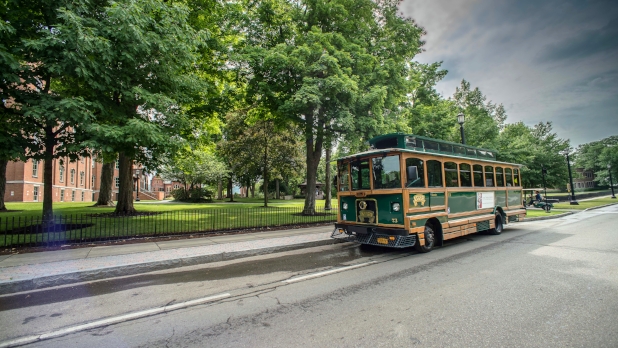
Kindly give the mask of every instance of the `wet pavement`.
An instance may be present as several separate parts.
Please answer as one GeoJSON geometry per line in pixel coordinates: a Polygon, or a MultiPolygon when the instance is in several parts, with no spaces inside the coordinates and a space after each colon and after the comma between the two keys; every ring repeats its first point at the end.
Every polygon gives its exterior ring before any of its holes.
{"type": "Polygon", "coordinates": [[[152,271],[227,260],[256,255],[336,243],[330,236],[333,226],[323,226],[309,228],[224,236],[198,238],[187,240],[164,241],[116,246],[106,246],[13,255],[0,260],[0,294],[5,294],[73,283],[142,273],[152,271]]]}

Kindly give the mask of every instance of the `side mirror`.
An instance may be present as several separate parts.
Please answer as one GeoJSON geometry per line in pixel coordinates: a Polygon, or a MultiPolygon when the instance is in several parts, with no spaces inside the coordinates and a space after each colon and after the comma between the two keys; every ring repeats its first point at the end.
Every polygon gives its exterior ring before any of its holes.
{"type": "Polygon", "coordinates": [[[407,178],[406,187],[412,187],[419,181],[418,170],[417,166],[408,166],[406,169],[407,178]]]}
{"type": "Polygon", "coordinates": [[[407,181],[409,182],[413,182],[418,179],[418,171],[417,166],[408,166],[407,169],[407,181]]]}

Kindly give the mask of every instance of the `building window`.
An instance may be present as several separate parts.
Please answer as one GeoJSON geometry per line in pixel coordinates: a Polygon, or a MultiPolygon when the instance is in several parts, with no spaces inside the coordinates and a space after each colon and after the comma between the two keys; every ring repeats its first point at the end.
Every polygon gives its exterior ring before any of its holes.
{"type": "Polygon", "coordinates": [[[96,176],[94,175],[92,175],[91,184],[91,188],[94,188],[95,184],[95,182],[96,176]]]}
{"type": "Polygon", "coordinates": [[[71,196],[71,201],[75,201],[75,192],[73,189],[71,196]]]}
{"type": "Polygon", "coordinates": [[[115,187],[118,188],[119,188],[119,177],[115,177],[115,187]]]}
{"type": "Polygon", "coordinates": [[[84,191],[82,191],[81,194],[81,201],[84,201],[84,191]]]}
{"type": "Polygon", "coordinates": [[[85,174],[82,170],[80,173],[80,185],[83,186],[84,186],[84,182],[85,174]]]}
{"type": "Polygon", "coordinates": [[[71,169],[70,174],[70,183],[73,184],[75,183],[75,169],[71,169]]]}
{"type": "Polygon", "coordinates": [[[118,169],[119,169],[119,163],[118,159],[115,163],[115,168],[118,169]]]}
{"type": "Polygon", "coordinates": [[[38,171],[39,161],[37,160],[33,160],[32,169],[32,177],[38,177],[38,171]]]}
{"type": "Polygon", "coordinates": [[[59,172],[59,180],[60,182],[64,182],[64,178],[65,170],[64,165],[60,165],[59,172]]]}
{"type": "Polygon", "coordinates": [[[33,199],[34,201],[38,201],[39,195],[39,188],[38,186],[34,186],[33,191],[33,199]]]}
{"type": "Polygon", "coordinates": [[[66,190],[62,189],[60,191],[60,200],[61,202],[64,201],[65,191],[66,190]]]}

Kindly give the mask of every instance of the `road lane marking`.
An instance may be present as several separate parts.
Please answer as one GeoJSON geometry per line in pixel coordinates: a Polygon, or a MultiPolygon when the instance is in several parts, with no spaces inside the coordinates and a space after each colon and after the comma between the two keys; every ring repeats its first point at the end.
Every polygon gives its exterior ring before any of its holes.
{"type": "Polygon", "coordinates": [[[299,277],[286,280],[282,281],[285,283],[292,283],[305,280],[319,277],[331,274],[345,271],[370,265],[378,263],[377,261],[372,261],[366,263],[339,268],[321,272],[299,277]]]}
{"type": "Polygon", "coordinates": [[[73,326],[37,335],[33,335],[2,342],[0,342],[0,348],[11,347],[27,344],[49,339],[63,336],[72,333],[110,325],[141,318],[153,315],[171,311],[226,298],[232,295],[228,293],[220,294],[196,299],[171,305],[164,306],[118,316],[100,320],[89,323],[73,326]]]}

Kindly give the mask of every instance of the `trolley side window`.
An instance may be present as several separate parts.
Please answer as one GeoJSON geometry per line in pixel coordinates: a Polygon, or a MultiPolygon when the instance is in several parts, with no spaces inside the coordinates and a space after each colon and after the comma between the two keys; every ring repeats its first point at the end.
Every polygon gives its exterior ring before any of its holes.
{"type": "Polygon", "coordinates": [[[394,155],[390,156],[372,158],[373,170],[373,178],[374,182],[373,185],[374,189],[378,189],[401,188],[401,181],[400,164],[399,155],[394,155]]]}
{"type": "Polygon", "coordinates": [[[514,182],[514,186],[521,186],[520,181],[519,173],[519,169],[514,169],[514,174],[513,178],[514,182]]]}
{"type": "Polygon", "coordinates": [[[473,169],[474,185],[476,187],[484,187],[483,173],[483,169],[481,165],[473,165],[473,169]]]}
{"type": "Polygon", "coordinates": [[[494,182],[493,167],[491,166],[485,166],[485,186],[488,187],[495,187],[494,182]]]}
{"type": "Polygon", "coordinates": [[[459,187],[458,175],[458,171],[457,164],[453,162],[446,162],[445,164],[444,162],[444,167],[446,183],[446,187],[459,187]]]}
{"type": "Polygon", "coordinates": [[[511,187],[509,186],[514,186],[512,185],[513,179],[513,177],[511,168],[506,168],[505,170],[506,182],[506,186],[511,187]]]}
{"type": "Polygon", "coordinates": [[[351,168],[352,190],[366,190],[370,189],[369,161],[366,159],[360,160],[352,163],[351,168]]]}
{"type": "Polygon", "coordinates": [[[350,190],[349,185],[349,163],[340,163],[338,168],[339,186],[340,191],[348,191],[350,190]]]}
{"type": "Polygon", "coordinates": [[[495,168],[496,174],[496,186],[499,187],[504,187],[505,185],[503,173],[503,168],[501,167],[497,167],[495,168]]]}
{"type": "Polygon", "coordinates": [[[467,164],[463,163],[459,165],[460,167],[460,172],[459,170],[460,176],[460,183],[461,187],[472,187],[471,168],[469,164],[467,164]]]}
{"type": "Polygon", "coordinates": [[[425,187],[424,180],[424,163],[422,160],[415,158],[407,158],[406,161],[406,187],[425,187]]]}
{"type": "Polygon", "coordinates": [[[428,187],[443,187],[441,162],[434,160],[427,160],[428,183],[428,187]]]}

